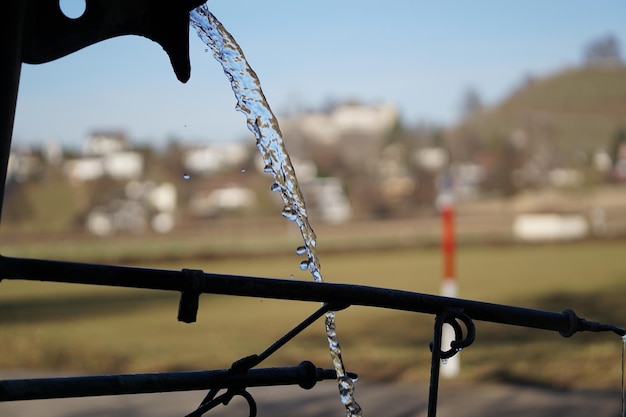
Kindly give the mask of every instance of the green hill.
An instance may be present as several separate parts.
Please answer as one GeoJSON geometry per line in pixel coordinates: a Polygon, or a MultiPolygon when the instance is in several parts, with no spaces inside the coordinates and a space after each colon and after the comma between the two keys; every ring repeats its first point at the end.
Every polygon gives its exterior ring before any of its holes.
{"type": "Polygon", "coordinates": [[[536,150],[538,145],[548,148],[553,155],[571,154],[575,151],[582,151],[588,154],[599,148],[608,149],[618,129],[626,127],[626,67],[591,67],[568,69],[540,79],[529,79],[499,104],[482,110],[469,117],[449,132],[452,148],[461,158],[470,156],[480,150],[500,148],[504,140],[509,139],[514,132],[519,132],[528,148],[536,150]]]}

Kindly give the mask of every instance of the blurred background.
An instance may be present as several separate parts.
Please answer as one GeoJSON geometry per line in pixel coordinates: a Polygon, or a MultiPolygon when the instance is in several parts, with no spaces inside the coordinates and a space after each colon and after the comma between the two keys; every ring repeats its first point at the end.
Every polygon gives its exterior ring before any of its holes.
{"type": "MultiPolygon", "coordinates": [[[[583,318],[625,325],[626,265],[623,261],[626,233],[626,5],[619,1],[585,2],[526,2],[437,5],[421,1],[380,3],[320,1],[308,4],[214,0],[208,6],[240,43],[279,121],[316,232],[325,280],[438,293],[443,273],[440,202],[453,200],[457,249],[455,261],[461,297],[559,311],[572,307],[583,318]]],[[[234,110],[235,101],[224,73],[192,32],[190,38],[192,78],[186,85],[178,83],[161,48],[146,39],[127,37],[109,40],[48,64],[23,68],[0,234],[0,247],[4,255],[60,259],[303,279],[295,249],[302,242],[296,226],[281,217],[282,203],[276,199],[243,116],[234,110]]],[[[5,348],[0,367],[81,372],[148,371],[226,367],[239,357],[258,352],[317,306],[279,301],[202,296],[199,323],[189,326],[175,322],[177,297],[140,291],[3,281],[0,293],[0,332],[5,348]]],[[[480,323],[475,345],[463,352],[461,381],[500,381],[562,387],[619,389],[621,340],[612,335],[578,335],[570,340],[553,334],[480,323]]],[[[432,317],[354,307],[337,314],[347,367],[372,380],[414,381],[427,380],[432,317]]],[[[323,367],[329,362],[321,322],[276,356],[273,363],[294,364],[306,358],[323,367]]],[[[69,0],[61,3],[68,14],[82,6],[69,0]]]]}

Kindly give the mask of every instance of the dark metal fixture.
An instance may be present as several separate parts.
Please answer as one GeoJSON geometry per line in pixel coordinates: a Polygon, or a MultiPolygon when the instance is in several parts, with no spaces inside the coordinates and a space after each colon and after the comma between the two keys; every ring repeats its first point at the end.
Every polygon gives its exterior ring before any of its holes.
{"type": "Polygon", "coordinates": [[[51,61],[103,40],[122,35],[139,35],[150,39],[160,44],[168,55],[177,78],[182,82],[188,81],[190,74],[189,51],[189,11],[205,2],[201,0],[85,0],[85,11],[79,18],[73,19],[65,16],[61,10],[59,0],[9,0],[2,3],[0,15],[0,199],[3,195],[11,143],[17,97],[22,63],[40,64],[51,61]]]}

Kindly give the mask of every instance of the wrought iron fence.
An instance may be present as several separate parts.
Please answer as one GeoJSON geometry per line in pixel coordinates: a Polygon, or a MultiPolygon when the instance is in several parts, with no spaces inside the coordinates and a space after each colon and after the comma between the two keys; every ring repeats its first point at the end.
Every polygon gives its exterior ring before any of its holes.
{"type": "Polygon", "coordinates": [[[431,314],[435,316],[433,338],[431,345],[431,372],[429,389],[428,416],[436,416],[440,363],[472,344],[475,338],[474,320],[484,321],[554,331],[567,338],[578,332],[613,332],[622,336],[626,335],[626,330],[614,325],[589,321],[579,317],[571,310],[554,312],[383,288],[357,285],[309,282],[269,278],[207,273],[200,270],[184,269],[180,271],[8,257],[0,257],[0,278],[7,279],[60,282],[149,289],[180,292],[180,299],[177,316],[179,321],[190,323],[196,320],[200,297],[202,293],[317,302],[323,305],[261,353],[248,356],[235,361],[228,370],[38,379],[0,381],[0,401],[176,391],[202,389],[211,389],[207,396],[190,416],[199,416],[219,404],[226,404],[235,396],[241,396],[249,403],[251,417],[257,413],[254,399],[245,388],[257,386],[297,384],[304,388],[312,388],[318,381],[335,378],[335,370],[318,369],[309,361],[294,367],[257,369],[256,367],[328,311],[338,311],[355,305],[431,314]],[[443,351],[441,343],[443,327],[446,323],[452,326],[455,336],[448,350],[443,351]],[[217,395],[221,389],[226,389],[225,394],[217,395]]]}

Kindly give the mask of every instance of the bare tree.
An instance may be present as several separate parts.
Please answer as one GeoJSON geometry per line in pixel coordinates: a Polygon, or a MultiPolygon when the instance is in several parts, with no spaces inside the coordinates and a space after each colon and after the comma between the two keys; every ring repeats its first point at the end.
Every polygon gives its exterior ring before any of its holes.
{"type": "Polygon", "coordinates": [[[484,105],[481,97],[479,93],[473,88],[468,88],[465,92],[461,100],[461,107],[460,105],[461,116],[463,119],[471,117],[483,109],[484,105]]]}
{"type": "Polygon", "coordinates": [[[584,51],[584,61],[587,66],[620,66],[623,62],[621,56],[620,45],[618,39],[614,36],[610,34],[594,40],[590,42],[584,51]]]}

